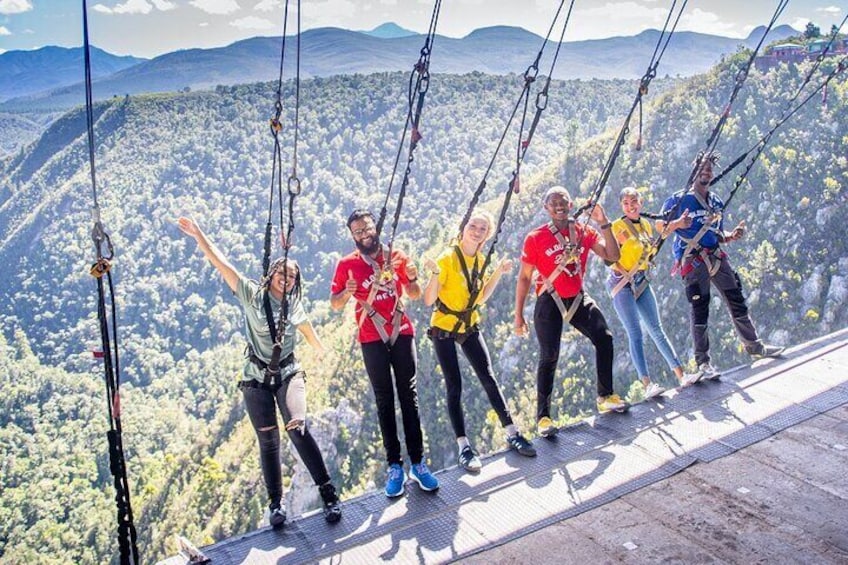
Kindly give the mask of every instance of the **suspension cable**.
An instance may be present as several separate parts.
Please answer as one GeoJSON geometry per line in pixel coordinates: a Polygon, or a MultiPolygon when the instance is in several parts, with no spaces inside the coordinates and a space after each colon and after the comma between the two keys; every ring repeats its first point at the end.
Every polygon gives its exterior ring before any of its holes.
{"type": "Polygon", "coordinates": [[[591,214],[600,199],[615,165],[630,129],[630,123],[638,107],[639,113],[639,135],[636,147],[640,151],[642,142],[642,99],[648,92],[651,81],[656,77],[659,64],[674,33],[689,0],[684,0],[677,14],[671,29],[667,32],[668,26],[675,11],[677,0],[673,0],[663,27],[645,73],[642,78],[630,109],[625,118],[601,173],[589,198],[585,204],[577,208],[573,215],[575,219],[587,211],[591,214]]]}
{"type": "Polygon", "coordinates": [[[405,170],[401,181],[387,245],[391,253],[402,209],[404,199],[410,178],[415,149],[422,138],[420,131],[420,122],[423,111],[425,99],[430,83],[429,65],[441,8],[442,0],[436,0],[434,6],[424,45],[420,51],[419,58],[410,74],[408,90],[406,119],[385,198],[376,226],[376,231],[379,238],[382,231],[387,214],[387,207],[399,166],[401,156],[406,140],[407,132],[411,132],[405,170]]]}
{"type": "MultiPolygon", "coordinates": [[[[736,75],[734,85],[727,103],[724,109],[706,142],[705,147],[698,155],[706,157],[714,152],[731,111],[733,105],[747,78],[757,56],[767,36],[788,4],[789,0],[779,0],[775,10],[760,39],[745,63],[736,75]]],[[[673,207],[664,214],[664,223],[662,232],[658,234],[655,240],[651,257],[656,256],[663,245],[665,240],[669,234],[668,228],[671,223],[667,220],[676,216],[682,201],[682,197],[673,207]]],[[[696,158],[683,191],[683,196],[691,189],[696,175],[701,166],[701,159],[696,158]]]]}
{"type": "MultiPolygon", "coordinates": [[[[841,29],[848,20],[848,14],[834,30],[827,44],[816,58],[814,63],[810,68],[793,96],[787,100],[780,118],[774,124],[771,129],[758,140],[753,146],[738,157],[711,181],[710,186],[718,183],[737,166],[755,151],[760,152],[765,145],[776,130],[780,127],[811,99],[812,95],[805,98],[799,105],[793,106],[811,81],[813,76],[818,69],[838,36],[841,29]]],[[[833,73],[817,88],[813,91],[814,95],[825,88],[829,82],[839,72],[833,73]]]]}
{"type": "Polygon", "coordinates": [[[103,358],[107,399],[107,411],[110,428],[107,433],[111,473],[113,477],[117,510],[117,522],[120,563],[126,565],[139,563],[139,553],[137,545],[137,533],[134,523],[123,446],[120,406],[120,371],[117,322],[117,310],[110,262],[114,255],[113,244],[102,223],[97,195],[95,164],[94,118],[89,33],[87,14],[87,0],[82,0],[85,79],[86,120],[87,126],[89,166],[94,207],[93,212],[94,223],[92,234],[97,258],[89,273],[96,278],[98,298],[97,314],[101,340],[101,351],[94,353],[95,358],[103,358]],[[105,286],[103,280],[104,275],[108,282],[108,306],[105,286]],[[103,249],[104,243],[108,251],[104,256],[103,249]]]}
{"type": "Polygon", "coordinates": [[[278,376],[283,339],[291,307],[287,289],[287,266],[294,228],[294,203],[302,188],[301,180],[298,175],[298,159],[301,53],[301,1],[296,0],[297,17],[296,22],[296,53],[294,87],[294,106],[293,145],[290,170],[286,181],[287,205],[284,209],[283,176],[283,162],[281,134],[283,130],[281,119],[283,108],[283,84],[286,55],[286,45],[289,21],[290,0],[286,0],[284,5],[279,74],[276,91],[275,114],[270,120],[270,129],[273,139],[271,177],[268,212],[268,216],[265,229],[262,284],[268,287],[265,295],[263,307],[274,344],[267,370],[269,375],[278,376]],[[278,199],[279,222],[283,250],[282,277],[284,282],[280,308],[275,320],[270,301],[271,253],[275,192],[278,199]]]}

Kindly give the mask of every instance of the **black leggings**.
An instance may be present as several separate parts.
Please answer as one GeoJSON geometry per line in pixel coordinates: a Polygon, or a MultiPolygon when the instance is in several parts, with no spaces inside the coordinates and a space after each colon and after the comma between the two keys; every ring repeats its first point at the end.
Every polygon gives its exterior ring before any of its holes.
{"type": "MultiPolygon", "coordinates": [[[[446,386],[446,397],[449,416],[456,437],[465,437],[466,433],[461,399],[462,391],[462,379],[456,347],[457,340],[449,336],[432,338],[435,354],[442,369],[446,386]]],[[[486,393],[493,408],[497,414],[501,423],[505,427],[513,423],[500,388],[494,376],[489,352],[480,332],[476,331],[468,335],[460,347],[471,365],[486,393]]]]}
{"type": "Polygon", "coordinates": [[[375,396],[381,433],[388,464],[402,463],[401,450],[396,421],[394,391],[396,386],[401,411],[407,450],[411,462],[417,464],[423,460],[423,437],[420,424],[416,378],[416,354],[413,336],[401,334],[393,346],[389,347],[381,341],[370,342],[361,344],[364,362],[375,396]]]}
{"type": "MultiPolygon", "coordinates": [[[[534,312],[535,329],[540,348],[540,353],[537,371],[537,419],[550,416],[550,407],[555,373],[560,353],[560,344],[564,320],[553,298],[546,292],[538,296],[534,312]]],[[[597,392],[598,396],[607,396],[613,394],[613,338],[603,315],[589,296],[583,293],[583,299],[569,324],[591,340],[596,351],[597,392]]],[[[567,309],[570,305],[573,299],[563,299],[567,309]]]]}
{"type": "Polygon", "coordinates": [[[247,412],[258,438],[260,451],[260,463],[269,499],[273,503],[279,502],[283,495],[280,461],[280,437],[275,406],[279,407],[289,437],[317,486],[329,482],[330,478],[318,446],[306,425],[306,405],[305,376],[303,372],[298,372],[288,378],[279,387],[267,387],[255,381],[244,381],[238,385],[242,392],[247,412]]]}

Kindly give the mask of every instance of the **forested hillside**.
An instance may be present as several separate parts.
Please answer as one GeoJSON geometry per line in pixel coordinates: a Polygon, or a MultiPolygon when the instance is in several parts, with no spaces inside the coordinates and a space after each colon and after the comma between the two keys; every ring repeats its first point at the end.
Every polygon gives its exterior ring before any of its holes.
{"type": "MultiPolygon", "coordinates": [[[[187,94],[132,97],[97,104],[97,168],[104,221],[115,242],[124,386],[124,436],[142,550],[149,561],[173,551],[172,534],[181,532],[200,544],[245,531],[261,524],[263,499],[255,444],[235,387],[243,349],[238,311],[216,274],[172,222],[180,213],[194,216],[241,270],[259,276],[262,233],[267,213],[271,147],[266,123],[273,109],[272,84],[257,84],[187,94]]],[[[2,499],[0,506],[0,557],[11,562],[106,562],[115,554],[100,369],[89,352],[96,347],[94,282],[86,272],[93,257],[89,235],[91,198],[87,173],[84,114],[77,110],[56,121],[38,142],[8,161],[0,173],[0,248],[3,331],[0,352],[2,499]]],[[[305,190],[297,202],[295,250],[306,274],[313,318],[331,354],[320,362],[301,349],[308,370],[313,426],[346,498],[383,481],[384,468],[373,403],[348,315],[331,314],[326,299],[334,262],[352,248],[343,220],[356,204],[380,208],[402,124],[406,75],[393,73],[309,80],[303,87],[301,171],[305,190]]],[[[747,218],[748,235],[729,249],[746,285],[755,320],[770,341],[790,344],[846,325],[848,267],[841,218],[847,210],[843,186],[848,182],[848,83],[831,86],[826,107],[814,102],[779,133],[731,207],[728,223],[747,218]]],[[[433,76],[398,242],[416,258],[445,242],[477,184],[521,84],[521,78],[475,75],[433,76]]],[[[588,193],[637,86],[633,81],[556,81],[502,237],[501,253],[515,258],[528,227],[544,222],[539,196],[553,182],[567,185],[576,195],[588,193]]],[[[725,103],[739,62],[733,58],[709,73],[677,84],[659,81],[652,85],[641,153],[626,149],[604,197],[611,216],[617,209],[615,194],[625,184],[645,186],[650,210],[686,181],[691,161],[725,103]]],[[[505,392],[523,427],[532,431],[536,342],[510,337],[515,276],[508,276],[490,301],[484,325],[505,392]]],[[[719,148],[730,159],[757,140],[799,81],[798,70],[781,68],[750,76],[719,148]]],[[[454,448],[444,407],[443,388],[424,330],[428,313],[417,303],[409,309],[419,328],[419,386],[428,453],[435,469],[454,464],[454,448]]],[[[567,333],[556,391],[555,411],[565,422],[592,412],[594,395],[591,345],[581,336],[567,333]]],[[[672,342],[688,358],[687,313],[680,282],[668,277],[668,247],[656,267],[656,287],[672,342]]],[[[602,286],[604,265],[593,262],[586,287],[608,314],[617,342],[616,387],[639,398],[626,357],[626,342],[602,286]]],[[[466,391],[468,428],[483,451],[503,448],[497,424],[475,382],[466,391]]],[[[743,361],[725,313],[712,317],[713,350],[717,364],[728,367],[743,361]]],[[[511,167],[512,144],[495,166],[485,197],[495,207],[511,167]]],[[[312,489],[298,488],[291,503],[297,512],[315,505],[312,489]]],[[[295,484],[309,484],[298,464],[295,484]]],[[[663,366],[650,347],[652,366],[663,366]]]]}

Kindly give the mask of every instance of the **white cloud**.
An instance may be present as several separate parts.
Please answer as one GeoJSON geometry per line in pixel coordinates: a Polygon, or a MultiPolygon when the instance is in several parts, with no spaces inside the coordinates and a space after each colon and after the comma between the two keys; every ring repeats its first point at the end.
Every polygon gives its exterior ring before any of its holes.
{"type": "Polygon", "coordinates": [[[97,4],[92,8],[96,11],[107,14],[149,14],[153,9],[153,5],[146,0],[128,0],[122,4],[117,4],[114,8],[110,8],[102,4],[97,4]]]}
{"type": "Polygon", "coordinates": [[[238,19],[231,22],[230,25],[239,29],[246,30],[266,30],[275,28],[275,25],[271,22],[265,19],[254,16],[249,16],[238,19]]]}
{"type": "Polygon", "coordinates": [[[829,7],[817,8],[816,10],[817,12],[821,12],[833,15],[836,15],[841,13],[841,8],[836,6],[827,6],[829,7]]]}
{"type": "Polygon", "coordinates": [[[270,12],[280,8],[282,4],[281,0],[262,0],[254,6],[254,11],[265,12],[270,12]]]}
{"type": "Polygon", "coordinates": [[[804,30],[808,24],[812,21],[808,18],[802,17],[798,17],[790,24],[794,29],[799,30],[804,30]]]}
{"type": "Polygon", "coordinates": [[[160,11],[168,11],[176,9],[177,5],[174,3],[167,0],[151,0],[156,9],[160,11]]]}
{"type": "Polygon", "coordinates": [[[575,10],[576,15],[578,13],[583,17],[589,17],[593,19],[601,18],[607,21],[613,21],[620,24],[624,22],[638,24],[639,30],[644,29],[646,25],[664,23],[668,10],[664,8],[653,8],[641,5],[632,1],[627,1],[623,2],[612,2],[586,9],[575,10]]]}
{"type": "Polygon", "coordinates": [[[198,27],[208,27],[210,24],[207,22],[200,22],[198,25],[198,27]]]}
{"type": "Polygon", "coordinates": [[[33,9],[32,3],[28,0],[0,0],[0,13],[5,15],[21,13],[29,11],[33,9]]]}
{"type": "Polygon", "coordinates": [[[191,0],[190,4],[204,12],[216,15],[224,15],[231,14],[241,9],[236,0],[191,0]]]}
{"type": "Polygon", "coordinates": [[[12,35],[12,33],[4,26],[0,26],[0,36],[5,36],[12,35]]]}
{"type": "Polygon", "coordinates": [[[738,23],[727,21],[722,21],[718,15],[712,12],[707,12],[696,7],[692,12],[684,14],[681,18],[679,29],[724,36],[741,36],[738,23]]]}

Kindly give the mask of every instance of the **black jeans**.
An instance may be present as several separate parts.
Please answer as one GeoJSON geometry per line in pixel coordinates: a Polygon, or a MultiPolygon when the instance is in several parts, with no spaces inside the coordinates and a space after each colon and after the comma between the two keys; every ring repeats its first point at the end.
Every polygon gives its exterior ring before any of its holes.
{"type": "Polygon", "coordinates": [[[381,341],[361,343],[364,362],[375,396],[381,433],[388,464],[402,464],[400,444],[395,416],[395,403],[394,390],[396,386],[402,416],[407,452],[412,463],[420,463],[423,458],[423,438],[420,423],[416,379],[415,375],[417,358],[413,336],[401,335],[391,348],[381,341]]]}
{"type": "Polygon", "coordinates": [[[272,503],[279,502],[283,495],[280,461],[280,437],[275,406],[278,406],[288,435],[316,485],[323,485],[331,480],[317,444],[308,429],[306,422],[306,405],[305,376],[302,371],[294,374],[277,387],[267,387],[255,381],[243,381],[238,386],[242,392],[247,412],[259,440],[260,454],[260,463],[269,499],[272,503]]]}
{"type": "MultiPolygon", "coordinates": [[[[459,365],[455,338],[447,336],[441,337],[437,335],[432,337],[433,347],[445,379],[447,404],[449,416],[456,437],[465,437],[466,433],[461,399],[462,391],[462,377],[459,365]]],[[[471,365],[486,393],[492,406],[504,427],[513,423],[500,388],[494,376],[489,352],[480,332],[476,331],[468,335],[460,347],[471,365]]]]}
{"type": "Polygon", "coordinates": [[[687,299],[691,305],[690,320],[690,328],[694,344],[695,359],[697,364],[710,363],[708,325],[711,284],[720,293],[730,313],[735,330],[748,352],[756,352],[761,345],[756,329],[750,317],[739,277],[730,265],[726,256],[722,256],[719,270],[711,278],[704,262],[699,262],[684,278],[687,299]]]}
{"type": "MultiPolygon", "coordinates": [[[[537,420],[543,417],[550,417],[550,407],[555,373],[559,358],[561,338],[564,320],[552,296],[546,292],[538,297],[534,312],[534,322],[540,353],[537,371],[537,420]]],[[[613,339],[604,316],[589,296],[584,292],[582,301],[569,324],[590,339],[594,346],[596,354],[597,392],[598,396],[607,396],[613,394],[613,339]]],[[[573,299],[563,299],[566,309],[570,307],[573,299]]]]}

